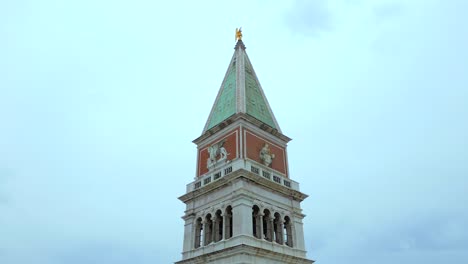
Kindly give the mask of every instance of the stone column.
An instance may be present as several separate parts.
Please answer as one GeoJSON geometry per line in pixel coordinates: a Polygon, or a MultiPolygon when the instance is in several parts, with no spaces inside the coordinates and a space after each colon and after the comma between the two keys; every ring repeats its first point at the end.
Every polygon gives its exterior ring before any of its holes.
{"type": "Polygon", "coordinates": [[[212,235],[211,239],[213,242],[217,242],[218,225],[218,219],[216,214],[215,213],[214,218],[212,221],[212,235]]]}
{"type": "Polygon", "coordinates": [[[224,239],[228,239],[232,237],[232,234],[230,234],[230,229],[232,229],[231,222],[232,216],[233,215],[226,212],[224,215],[224,230],[223,235],[224,239]]]}
{"type": "Polygon", "coordinates": [[[287,236],[287,241],[286,241],[288,246],[293,247],[294,243],[293,245],[292,235],[291,222],[285,224],[287,236]]]}
{"type": "Polygon", "coordinates": [[[279,219],[276,219],[276,231],[277,229],[276,238],[276,242],[280,244],[284,244],[283,227],[282,221],[280,217],[279,219]]]}
{"type": "Polygon", "coordinates": [[[207,221],[206,219],[203,221],[204,225],[204,243],[203,243],[205,246],[211,243],[212,241],[212,237],[213,231],[212,226],[213,228],[213,221],[207,221]]]}
{"type": "Polygon", "coordinates": [[[226,239],[227,225],[227,221],[228,221],[227,217],[227,213],[223,213],[222,215],[223,219],[223,224],[222,229],[223,227],[222,238],[220,239],[224,240],[226,239]]]}
{"type": "Polygon", "coordinates": [[[204,220],[203,218],[202,222],[203,228],[203,238],[202,240],[204,241],[200,241],[200,244],[204,246],[207,245],[207,241],[208,227],[208,223],[205,218],[204,220]]]}
{"type": "Polygon", "coordinates": [[[263,239],[263,213],[259,212],[258,215],[258,217],[259,225],[258,225],[260,229],[259,232],[259,238],[262,239],[263,239]]]}
{"type": "Polygon", "coordinates": [[[265,221],[267,226],[266,227],[266,240],[269,241],[273,241],[273,231],[274,233],[273,226],[273,218],[270,216],[264,216],[264,218],[266,217],[265,221]]]}
{"type": "MultiPolygon", "coordinates": [[[[194,248],[197,248],[201,246],[201,238],[200,236],[201,228],[198,221],[195,221],[193,225],[194,227],[194,233],[192,237],[194,238],[194,248]]],[[[186,237],[185,239],[187,239],[186,237]]]]}
{"type": "Polygon", "coordinates": [[[220,241],[224,239],[225,230],[224,232],[225,225],[224,218],[224,213],[222,213],[218,216],[220,216],[220,219],[219,219],[222,223],[220,228],[222,229],[220,230],[219,229],[219,221],[217,224],[217,232],[216,237],[217,235],[217,241],[220,241]],[[221,231],[221,235],[219,235],[219,232],[221,231]]]}

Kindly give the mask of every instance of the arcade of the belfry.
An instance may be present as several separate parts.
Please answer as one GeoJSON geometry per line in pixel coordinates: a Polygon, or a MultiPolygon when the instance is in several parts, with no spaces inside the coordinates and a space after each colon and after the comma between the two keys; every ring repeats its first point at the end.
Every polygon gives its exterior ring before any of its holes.
{"type": "Polygon", "coordinates": [[[183,218],[185,222],[182,258],[177,264],[200,263],[314,263],[306,257],[303,225],[304,216],[299,204],[308,196],[299,191],[299,184],[291,179],[289,174],[287,154],[287,144],[291,139],[283,134],[275,118],[245,50],[241,30],[236,30],[236,43],[235,50],[201,136],[193,141],[197,146],[197,163],[195,180],[187,185],[186,193],[178,198],[187,205],[183,218]]]}

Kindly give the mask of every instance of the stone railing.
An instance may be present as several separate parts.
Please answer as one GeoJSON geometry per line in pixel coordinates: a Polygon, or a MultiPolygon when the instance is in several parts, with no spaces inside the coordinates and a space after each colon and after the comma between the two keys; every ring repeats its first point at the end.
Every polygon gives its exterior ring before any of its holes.
{"type": "Polygon", "coordinates": [[[299,191],[299,184],[296,182],[286,177],[286,176],[259,163],[247,160],[239,159],[231,162],[228,162],[222,166],[201,176],[193,182],[187,185],[187,192],[194,191],[215,181],[231,173],[240,169],[244,169],[266,179],[294,190],[299,191]]]}

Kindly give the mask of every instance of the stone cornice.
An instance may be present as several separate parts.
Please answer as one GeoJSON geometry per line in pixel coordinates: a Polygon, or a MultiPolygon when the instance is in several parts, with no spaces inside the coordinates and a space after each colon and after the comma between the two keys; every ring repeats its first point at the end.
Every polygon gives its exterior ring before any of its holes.
{"type": "Polygon", "coordinates": [[[241,119],[247,121],[262,130],[267,132],[272,135],[277,137],[287,143],[292,139],[284,135],[278,130],[247,114],[243,113],[238,113],[233,115],[217,125],[212,128],[208,130],[199,137],[192,141],[194,143],[198,145],[203,141],[236,121],[241,119]]]}
{"type": "Polygon", "coordinates": [[[223,259],[227,257],[236,255],[243,254],[279,261],[286,263],[309,264],[315,263],[313,262],[315,261],[295,256],[293,256],[273,251],[251,246],[243,244],[227,248],[210,253],[176,262],[174,263],[179,264],[202,264],[211,262],[216,260],[223,259]]]}
{"type": "Polygon", "coordinates": [[[237,179],[250,181],[270,190],[274,191],[283,195],[287,197],[290,197],[300,202],[307,198],[309,196],[305,194],[296,190],[294,190],[278,184],[269,180],[265,179],[260,176],[248,171],[244,169],[240,169],[235,171],[230,174],[223,177],[210,184],[189,192],[179,197],[182,202],[186,203],[191,200],[207,194],[230,184],[237,179]]]}

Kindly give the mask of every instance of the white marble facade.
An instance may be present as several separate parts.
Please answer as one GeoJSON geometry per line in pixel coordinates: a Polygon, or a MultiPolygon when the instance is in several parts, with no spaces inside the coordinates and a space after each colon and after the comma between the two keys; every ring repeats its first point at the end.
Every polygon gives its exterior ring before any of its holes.
{"type": "Polygon", "coordinates": [[[278,262],[271,259],[249,254],[244,251],[244,261],[233,256],[227,258],[215,253],[229,250],[242,245],[272,253],[279,254],[275,259],[295,259],[293,263],[313,263],[306,259],[302,221],[303,217],[300,207],[300,200],[306,197],[298,191],[267,181],[261,177],[243,169],[239,169],[198,190],[190,191],[180,198],[186,203],[186,212],[184,216],[185,224],[183,252],[183,260],[177,263],[290,263],[282,261],[278,262]],[[215,227],[214,215],[222,216],[222,231],[215,227]],[[289,238],[279,230],[286,231],[283,227],[285,218],[289,220],[289,238]],[[263,232],[266,228],[261,225],[270,221],[271,232],[263,232]],[[276,221],[277,228],[274,228],[274,222],[275,215],[282,221],[276,221]],[[253,217],[254,207],[261,214],[253,217]],[[213,256],[210,261],[202,257],[207,255],[213,256]],[[286,195],[291,192],[298,192],[296,196],[286,195]],[[257,226],[255,226],[253,220],[257,216],[257,226]],[[263,212],[269,213],[270,217],[264,216],[263,212]],[[232,223],[226,223],[232,218],[232,223]],[[254,233],[254,229],[261,231],[254,233]],[[204,262],[197,262],[202,258],[204,262]],[[204,230],[200,231],[202,225],[204,230]],[[273,229],[277,230],[276,235],[273,229]]]}

